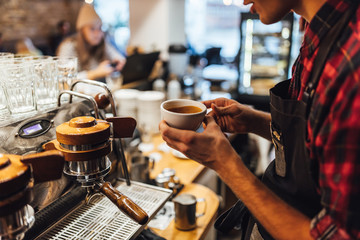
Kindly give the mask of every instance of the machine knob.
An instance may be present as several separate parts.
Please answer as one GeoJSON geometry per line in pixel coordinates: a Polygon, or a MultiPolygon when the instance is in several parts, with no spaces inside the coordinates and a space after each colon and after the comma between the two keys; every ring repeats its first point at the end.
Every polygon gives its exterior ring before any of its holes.
{"type": "Polygon", "coordinates": [[[105,109],[108,105],[109,107],[110,101],[107,95],[103,93],[98,93],[95,97],[95,102],[96,100],[98,107],[101,109],[105,109]]]}

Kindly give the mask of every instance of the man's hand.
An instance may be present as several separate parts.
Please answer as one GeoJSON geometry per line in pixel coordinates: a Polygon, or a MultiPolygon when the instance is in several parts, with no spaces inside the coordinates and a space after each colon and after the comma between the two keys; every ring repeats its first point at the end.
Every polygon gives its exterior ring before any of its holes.
{"type": "Polygon", "coordinates": [[[223,98],[217,98],[217,99],[205,101],[203,102],[208,108],[212,107],[212,111],[208,115],[213,117],[219,126],[221,127],[222,131],[232,133],[254,133],[267,139],[270,139],[270,114],[256,110],[248,106],[241,104],[234,100],[223,98]]]}
{"type": "Polygon", "coordinates": [[[206,129],[202,133],[186,130],[181,130],[174,128],[168,126],[165,121],[162,121],[159,126],[162,137],[167,143],[171,147],[183,153],[188,157],[196,161],[217,171],[225,162],[235,158],[238,159],[238,155],[232,147],[230,143],[214,120],[212,116],[206,116],[205,119],[206,129]]]}
{"type": "Polygon", "coordinates": [[[217,98],[217,99],[205,101],[203,102],[205,106],[213,108],[209,115],[212,116],[224,132],[237,133],[245,133],[249,132],[249,126],[251,122],[251,118],[252,118],[254,114],[254,110],[247,106],[241,104],[233,100],[224,98],[217,98]]]}

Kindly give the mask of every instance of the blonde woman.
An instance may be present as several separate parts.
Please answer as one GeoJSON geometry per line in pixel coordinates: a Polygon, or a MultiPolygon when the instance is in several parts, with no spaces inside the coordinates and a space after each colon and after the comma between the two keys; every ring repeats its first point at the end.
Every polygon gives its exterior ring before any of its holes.
{"type": "Polygon", "coordinates": [[[62,42],[57,50],[57,56],[74,56],[78,58],[79,66],[79,70],[78,79],[82,78],[102,81],[114,71],[120,71],[124,65],[126,60],[124,56],[119,53],[111,44],[106,41],[104,32],[101,30],[102,22],[92,5],[88,4],[84,4],[80,10],[76,24],[77,32],[76,34],[66,39],[62,42]]]}

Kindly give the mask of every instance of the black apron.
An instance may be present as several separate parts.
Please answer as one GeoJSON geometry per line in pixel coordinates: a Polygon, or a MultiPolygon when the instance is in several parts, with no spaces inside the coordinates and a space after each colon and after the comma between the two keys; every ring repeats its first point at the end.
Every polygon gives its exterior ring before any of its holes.
{"type": "MultiPolygon", "coordinates": [[[[320,196],[316,189],[318,185],[318,163],[311,162],[306,146],[307,134],[307,121],[309,117],[310,109],[315,90],[328,56],[336,40],[349,21],[357,7],[357,2],[355,7],[351,6],[342,16],[333,28],[327,33],[326,38],[319,44],[319,51],[314,63],[311,75],[302,101],[287,98],[289,89],[290,80],[283,81],[270,90],[271,131],[272,139],[275,149],[275,160],[270,163],[263,176],[262,182],[268,187],[284,201],[310,218],[313,218],[322,209],[320,196]]],[[[240,200],[233,207],[218,218],[214,226],[222,232],[226,232],[236,226],[245,230],[247,227],[246,240],[249,236],[252,229],[252,225],[248,226],[244,224],[246,215],[245,207],[240,200]]],[[[250,219],[252,223],[257,223],[259,231],[264,239],[273,239],[256,220],[250,219]]],[[[314,131],[315,137],[320,126],[315,126],[314,131]]],[[[266,204],[266,198],[263,203],[266,204]]]]}

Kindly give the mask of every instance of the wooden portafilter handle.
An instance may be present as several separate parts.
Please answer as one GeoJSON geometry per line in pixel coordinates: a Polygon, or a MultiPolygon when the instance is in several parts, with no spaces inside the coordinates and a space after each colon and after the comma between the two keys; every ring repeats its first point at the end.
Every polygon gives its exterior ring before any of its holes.
{"type": "Polygon", "coordinates": [[[132,219],[138,223],[142,225],[146,224],[148,220],[148,216],[146,212],[136,204],[129,198],[121,193],[115,189],[113,187],[109,182],[104,182],[100,187],[100,191],[105,195],[124,213],[132,219]]]}

